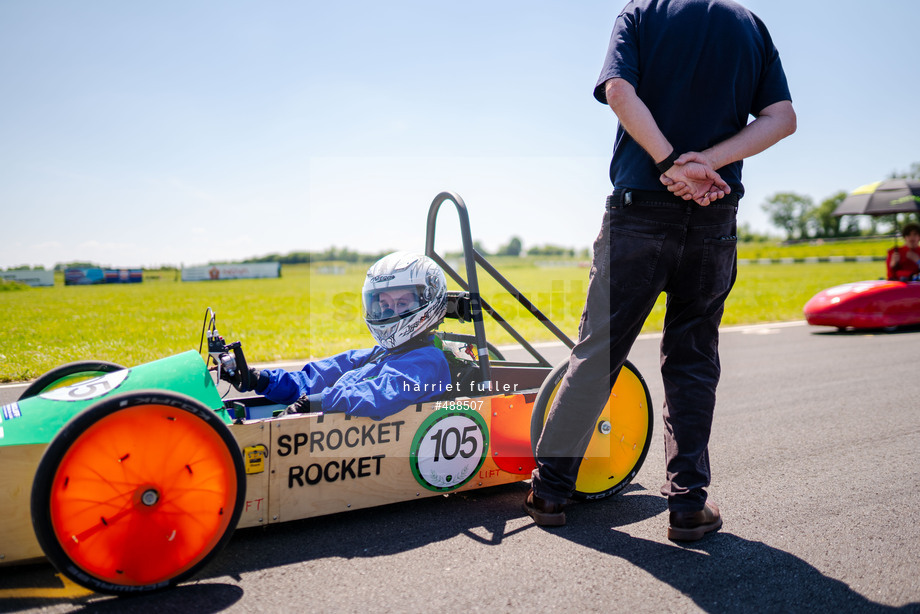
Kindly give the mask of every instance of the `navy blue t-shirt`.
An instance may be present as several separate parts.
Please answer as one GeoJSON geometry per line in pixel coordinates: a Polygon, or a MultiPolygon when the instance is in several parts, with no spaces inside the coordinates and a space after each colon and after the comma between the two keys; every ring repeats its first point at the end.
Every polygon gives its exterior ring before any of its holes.
{"type": "MultiPolygon", "coordinates": [[[[594,92],[595,98],[606,105],[605,82],[614,77],[625,79],[634,86],[640,99],[647,105],[659,128],[678,153],[703,150],[737,133],[766,106],[791,98],[779,55],[763,22],[747,9],[729,0],[632,0],[623,10],[615,22],[606,59],[594,92]]],[[[619,125],[610,170],[610,177],[614,187],[644,190],[664,190],[651,157],[619,125]]],[[[735,162],[717,171],[739,197],[744,193],[741,178],[742,162],[735,162]]]]}

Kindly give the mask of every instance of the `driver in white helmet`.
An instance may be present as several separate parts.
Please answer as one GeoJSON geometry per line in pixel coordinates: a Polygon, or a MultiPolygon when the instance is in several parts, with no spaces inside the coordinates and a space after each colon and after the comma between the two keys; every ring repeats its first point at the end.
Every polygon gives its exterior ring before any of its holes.
{"type": "Polygon", "coordinates": [[[362,293],[365,322],[378,345],[372,348],[347,351],[329,358],[309,363],[299,371],[289,372],[281,369],[251,370],[231,383],[241,392],[252,390],[275,402],[290,405],[284,413],[342,412],[352,415],[382,419],[413,404],[435,400],[451,389],[451,377],[447,361],[442,350],[435,346],[431,331],[442,322],[447,310],[446,278],[440,267],[431,259],[421,254],[397,252],[380,259],[368,270],[362,293]]]}

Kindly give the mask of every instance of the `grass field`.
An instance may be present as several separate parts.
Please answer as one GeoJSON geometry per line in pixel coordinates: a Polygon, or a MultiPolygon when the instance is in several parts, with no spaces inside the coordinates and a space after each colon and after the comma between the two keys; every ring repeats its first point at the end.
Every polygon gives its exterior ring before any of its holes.
{"type": "MultiPolygon", "coordinates": [[[[56,287],[0,292],[0,381],[29,380],[56,366],[77,360],[98,359],[131,366],[191,349],[197,349],[206,307],[216,311],[218,328],[227,340],[240,340],[251,363],[326,356],[350,348],[371,346],[373,342],[361,318],[359,294],[366,267],[350,266],[340,275],[323,274],[307,265],[284,266],[281,279],[233,280],[214,282],[177,282],[174,274],[147,275],[141,285],[64,286],[59,278],[56,287]]],[[[727,304],[723,325],[802,319],[803,304],[819,290],[839,283],[880,277],[885,271],[881,261],[809,264],[740,265],[738,280],[727,304]]],[[[495,259],[489,260],[568,335],[575,337],[586,290],[588,269],[581,266],[540,268],[533,259],[495,259]]],[[[812,256],[884,254],[890,243],[882,241],[856,246],[852,244],[790,247],[742,246],[739,258],[795,258],[812,256]]],[[[499,293],[497,285],[480,273],[484,297],[531,343],[555,338],[509,296],[499,293]]],[[[487,317],[488,341],[498,345],[514,342],[510,336],[487,317]]],[[[662,296],[645,326],[645,332],[661,329],[665,303],[662,296]]],[[[471,333],[473,325],[451,322],[443,329],[471,333]]]]}

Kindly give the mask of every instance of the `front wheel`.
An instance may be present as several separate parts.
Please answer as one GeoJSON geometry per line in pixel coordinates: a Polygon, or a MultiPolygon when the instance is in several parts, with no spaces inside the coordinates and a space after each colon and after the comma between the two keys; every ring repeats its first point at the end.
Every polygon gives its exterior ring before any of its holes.
{"type": "MultiPolygon", "coordinates": [[[[643,464],[650,446],[653,422],[653,414],[650,395],[646,383],[636,368],[628,360],[623,366],[599,418],[578,472],[573,499],[584,500],[608,497],[624,489],[633,479],[643,464]]],[[[552,370],[543,383],[534,402],[531,424],[531,440],[534,453],[545,422],[568,366],[568,361],[564,361],[552,370]]]]}
{"type": "Polygon", "coordinates": [[[226,544],[238,522],[245,497],[245,474],[241,453],[227,426],[203,404],[183,395],[159,391],[137,391],[106,398],[74,417],[54,438],[43,455],[34,478],[31,499],[32,524],[39,542],[48,559],[67,577],[93,591],[114,594],[132,594],[155,591],[172,586],[194,575],[226,544]]]}

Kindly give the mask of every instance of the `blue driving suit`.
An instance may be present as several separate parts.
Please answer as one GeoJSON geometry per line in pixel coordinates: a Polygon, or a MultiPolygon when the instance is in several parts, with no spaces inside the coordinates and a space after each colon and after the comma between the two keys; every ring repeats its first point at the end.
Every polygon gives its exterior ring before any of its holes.
{"type": "Polygon", "coordinates": [[[347,351],[325,359],[308,363],[299,371],[288,372],[282,369],[269,369],[261,371],[261,376],[268,379],[268,384],[258,392],[276,403],[291,404],[301,396],[321,393],[323,412],[341,412],[354,416],[364,416],[380,420],[413,404],[435,400],[450,390],[451,377],[447,361],[442,350],[430,344],[386,350],[379,346],[371,348],[347,351]]]}

